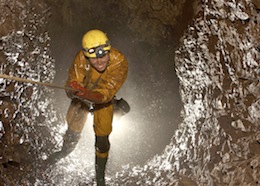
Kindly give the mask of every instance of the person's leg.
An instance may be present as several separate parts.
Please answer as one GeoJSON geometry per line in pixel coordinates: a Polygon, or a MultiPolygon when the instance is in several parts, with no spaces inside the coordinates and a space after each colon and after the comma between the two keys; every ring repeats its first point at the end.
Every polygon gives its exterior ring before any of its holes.
{"type": "Polygon", "coordinates": [[[56,152],[51,155],[48,159],[49,163],[53,164],[70,154],[75,148],[80,138],[80,134],[82,130],[87,119],[88,112],[87,108],[83,103],[78,100],[72,100],[66,116],[68,127],[68,129],[65,134],[63,138],[63,145],[61,151],[56,152]]]}
{"type": "Polygon", "coordinates": [[[108,157],[108,152],[110,148],[110,144],[109,141],[108,136],[96,136],[96,143],[95,141],[96,153],[95,164],[96,176],[97,186],[104,186],[105,184],[105,173],[106,165],[108,157]]]}
{"type": "Polygon", "coordinates": [[[112,130],[113,109],[113,105],[108,105],[110,106],[105,107],[94,112],[94,129],[96,137],[95,142],[95,146],[96,150],[95,152],[96,156],[95,163],[96,173],[96,177],[97,185],[100,186],[104,186],[105,184],[105,171],[110,147],[109,136],[112,130]]]}

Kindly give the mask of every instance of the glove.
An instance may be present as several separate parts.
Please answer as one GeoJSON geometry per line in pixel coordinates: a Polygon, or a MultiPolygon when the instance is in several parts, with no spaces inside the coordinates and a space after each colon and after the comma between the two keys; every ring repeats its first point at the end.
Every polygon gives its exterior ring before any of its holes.
{"type": "Polygon", "coordinates": [[[83,87],[76,82],[72,82],[70,85],[71,88],[79,90],[79,91],[74,92],[74,94],[78,97],[85,99],[86,99],[93,102],[99,104],[100,102],[101,104],[104,96],[101,93],[93,91],[88,90],[88,89],[83,87]]]}
{"type": "Polygon", "coordinates": [[[75,91],[73,91],[75,93],[79,91],[84,91],[85,88],[78,84],[77,82],[74,81],[74,82],[71,82],[69,86],[70,88],[72,88],[72,89],[77,89],[75,91]],[[79,90],[77,91],[77,90],[79,90]]]}
{"type": "Polygon", "coordinates": [[[72,99],[76,97],[75,93],[76,93],[81,90],[78,89],[81,87],[77,82],[73,82],[65,86],[73,89],[76,89],[74,90],[66,90],[66,93],[68,97],[72,99]]]}

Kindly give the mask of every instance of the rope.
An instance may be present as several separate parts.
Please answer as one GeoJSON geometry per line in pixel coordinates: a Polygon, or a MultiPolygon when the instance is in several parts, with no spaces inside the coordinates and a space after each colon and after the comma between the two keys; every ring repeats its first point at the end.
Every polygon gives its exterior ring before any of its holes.
{"type": "Polygon", "coordinates": [[[72,90],[77,91],[77,89],[69,88],[71,87],[60,86],[53,84],[49,83],[39,82],[23,78],[15,77],[16,76],[11,76],[4,74],[0,74],[0,78],[2,78],[16,81],[21,82],[35,84],[43,86],[45,86],[53,88],[63,89],[68,90],[72,90]]]}

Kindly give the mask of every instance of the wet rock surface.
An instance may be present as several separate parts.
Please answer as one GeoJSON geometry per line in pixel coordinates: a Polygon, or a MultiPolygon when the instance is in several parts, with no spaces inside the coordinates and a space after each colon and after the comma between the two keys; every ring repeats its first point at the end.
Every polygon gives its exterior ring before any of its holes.
{"type": "Polygon", "coordinates": [[[176,52],[175,58],[177,75],[180,81],[180,92],[184,106],[182,113],[183,121],[178,128],[170,144],[161,155],[156,156],[143,167],[130,167],[116,176],[122,180],[115,183],[129,185],[133,184],[142,185],[173,185],[177,184],[184,185],[259,185],[259,162],[260,158],[259,143],[259,130],[260,126],[259,113],[259,79],[260,75],[259,50],[259,37],[255,34],[259,32],[259,10],[249,1],[212,1],[202,1],[201,11],[194,19],[194,23],[190,26],[181,41],[181,46],[176,52]]]}
{"type": "MultiPolygon", "coordinates": [[[[127,21],[128,27],[139,41],[146,42],[153,46],[160,46],[163,39],[176,42],[171,46],[173,51],[178,47],[175,53],[175,63],[171,67],[176,69],[180,85],[179,89],[183,105],[181,114],[182,120],[172,139],[162,152],[146,162],[144,166],[124,165],[121,171],[107,177],[108,185],[229,185],[259,185],[260,169],[259,165],[260,159],[260,119],[259,115],[260,105],[259,28],[259,6],[258,1],[204,0],[198,5],[189,1],[150,1],[144,2],[132,0],[126,1],[113,1],[105,3],[106,6],[118,12],[115,16],[117,23],[122,25],[127,21]],[[186,24],[178,27],[180,20],[190,19],[182,13],[196,8],[196,16],[180,41],[175,41],[176,37],[180,37],[186,24]]],[[[57,166],[45,167],[43,160],[60,147],[57,142],[61,140],[64,118],[55,110],[53,97],[54,92],[49,88],[16,82],[0,78],[0,120],[0,183],[4,185],[94,185],[94,171],[79,165],[83,163],[78,159],[77,152],[71,155],[72,158],[63,160],[57,166]]],[[[1,0],[0,5],[1,12],[0,65],[0,73],[2,73],[44,82],[53,82],[55,77],[55,62],[51,56],[50,45],[51,39],[46,28],[46,23],[52,11],[49,6],[59,7],[64,21],[70,24],[74,15],[70,8],[76,6],[72,2],[63,0],[61,4],[48,1],[7,1],[1,0]]],[[[96,4],[90,0],[80,7],[85,10],[95,9],[96,4]]],[[[86,164],[94,166],[91,159],[86,158],[86,164]]],[[[155,105],[162,100],[154,100],[155,105]]],[[[100,20],[97,13],[96,20],[100,20]]]]}
{"type": "MultiPolygon", "coordinates": [[[[0,181],[1,185],[29,185],[36,182],[37,164],[38,160],[47,152],[45,148],[47,143],[51,145],[51,143],[46,136],[51,136],[49,128],[57,122],[57,117],[51,103],[52,90],[47,88],[4,79],[0,78],[0,139],[0,181]]],[[[1,20],[0,57],[0,73],[43,82],[51,82],[55,76],[54,65],[54,61],[50,55],[49,46],[50,39],[45,26],[49,10],[46,4],[40,2],[24,1],[18,1],[0,1],[1,13],[1,20]]]]}

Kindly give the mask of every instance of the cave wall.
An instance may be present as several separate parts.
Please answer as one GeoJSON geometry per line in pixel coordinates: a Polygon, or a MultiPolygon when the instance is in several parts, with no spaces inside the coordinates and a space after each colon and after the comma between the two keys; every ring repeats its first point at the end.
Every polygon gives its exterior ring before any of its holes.
{"type": "MultiPolygon", "coordinates": [[[[65,25],[71,25],[72,28],[75,25],[79,25],[78,22],[83,25],[93,26],[104,24],[102,25],[111,24],[112,20],[116,27],[121,27],[124,33],[124,27],[128,27],[133,33],[137,39],[137,41],[143,41],[157,47],[161,42],[168,42],[175,47],[179,45],[175,38],[180,38],[186,28],[186,25],[190,23],[192,18],[197,10],[199,0],[165,0],[161,1],[159,0],[143,1],[133,0],[117,1],[119,0],[103,1],[102,3],[90,0],[81,1],[59,0],[53,1],[49,0],[45,0],[49,6],[59,14],[59,19],[60,23],[56,26],[65,25]],[[85,19],[78,19],[76,15],[81,14],[85,16],[91,17],[93,21],[85,23],[85,19]]],[[[106,28],[108,29],[113,25],[107,25],[106,28]]]]}
{"type": "MultiPolygon", "coordinates": [[[[51,89],[31,84],[18,82],[0,78],[0,174],[0,183],[4,185],[30,185],[30,183],[36,183],[37,165],[37,160],[41,159],[46,150],[46,144],[49,144],[47,136],[51,136],[50,134],[49,127],[54,125],[58,119],[51,103],[52,90],[51,89]]],[[[49,47],[50,43],[50,39],[45,26],[50,9],[42,1],[32,1],[12,0],[10,1],[0,1],[0,8],[1,19],[0,24],[0,73],[41,82],[51,82],[55,76],[54,65],[54,61],[50,55],[49,47]]]]}
{"type": "MultiPolygon", "coordinates": [[[[259,183],[259,107],[259,22],[259,5],[257,1],[242,0],[238,1],[231,1],[203,0],[198,7],[195,3],[192,7],[196,7],[197,15],[180,42],[180,46],[175,53],[176,69],[180,82],[180,92],[184,106],[182,113],[183,120],[171,141],[162,154],[156,156],[143,167],[135,166],[128,166],[108,182],[114,185],[173,185],[177,184],[190,185],[223,185],[227,184],[234,185],[244,184],[253,185],[259,183]]],[[[38,167],[42,160],[49,154],[45,144],[54,145],[47,139],[52,137],[58,117],[52,106],[52,90],[41,87],[0,79],[1,86],[0,91],[1,103],[0,144],[1,148],[0,155],[0,182],[9,185],[38,183],[43,183],[38,167]]],[[[0,68],[2,73],[45,82],[51,82],[54,77],[54,62],[48,49],[50,40],[45,25],[50,9],[41,1],[26,1],[18,0],[6,1],[2,0],[0,5],[1,11],[0,68]]],[[[172,42],[172,35],[181,35],[184,29],[177,26],[183,17],[177,17],[184,11],[190,1],[147,1],[113,1],[107,6],[120,12],[118,16],[126,14],[129,18],[126,22],[140,40],[148,42],[153,46],[157,46],[163,38],[172,42]]],[[[73,15],[69,7],[76,5],[67,0],[62,3],[46,1],[54,6],[60,6],[61,15],[66,22],[70,22],[73,15]]],[[[93,8],[89,0],[82,7],[88,9],[93,8]]],[[[124,20],[118,19],[118,23],[125,24],[124,20]]]]}
{"type": "Polygon", "coordinates": [[[154,46],[158,45],[163,39],[164,45],[167,39],[171,45],[175,47],[179,45],[175,38],[180,38],[186,28],[186,25],[190,23],[191,19],[197,10],[198,1],[194,0],[189,1],[185,0],[168,0],[160,1],[156,0],[148,1],[128,0],[119,2],[115,0],[113,2],[117,6],[121,13],[121,14],[128,15],[127,25],[136,35],[139,40],[148,42],[154,46]]]}
{"type": "Polygon", "coordinates": [[[260,96],[259,29],[259,4],[254,1],[234,1],[202,0],[201,8],[181,40],[181,46],[176,50],[175,62],[177,75],[180,81],[180,92],[184,106],[182,112],[183,121],[178,128],[170,144],[161,155],[156,156],[143,167],[135,166],[127,169],[118,175],[117,184],[158,185],[259,185],[260,139],[260,120],[259,116],[260,96]]]}

